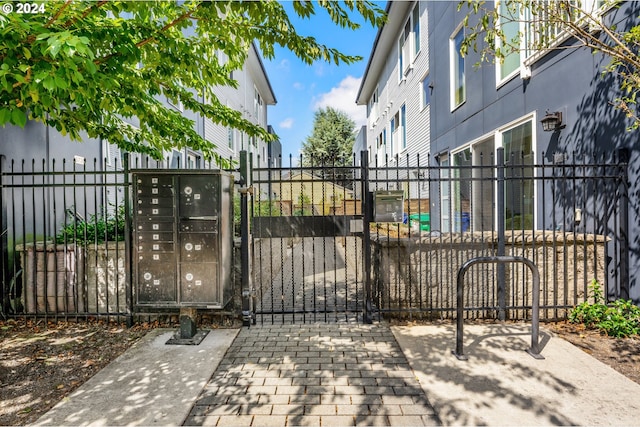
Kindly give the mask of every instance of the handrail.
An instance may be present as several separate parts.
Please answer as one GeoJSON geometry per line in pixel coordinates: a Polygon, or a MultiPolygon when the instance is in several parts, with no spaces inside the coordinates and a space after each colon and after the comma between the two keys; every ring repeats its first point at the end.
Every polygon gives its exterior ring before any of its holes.
{"type": "Polygon", "coordinates": [[[469,358],[463,354],[463,328],[464,296],[463,281],[466,271],[475,264],[484,263],[504,264],[509,263],[523,263],[531,270],[533,277],[532,316],[532,327],[531,348],[526,350],[530,355],[536,359],[545,359],[540,353],[539,340],[539,313],[540,291],[540,278],[537,266],[530,260],[526,258],[518,256],[488,256],[473,258],[465,262],[460,268],[457,275],[457,317],[456,340],[456,350],[452,352],[459,360],[466,360],[469,358]]]}

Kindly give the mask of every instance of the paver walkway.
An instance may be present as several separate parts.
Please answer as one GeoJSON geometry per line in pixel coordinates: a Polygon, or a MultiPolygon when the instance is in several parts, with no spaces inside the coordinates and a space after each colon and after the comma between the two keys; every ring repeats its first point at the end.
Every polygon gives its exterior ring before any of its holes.
{"type": "Polygon", "coordinates": [[[441,424],[388,326],[384,324],[367,325],[355,324],[303,324],[295,325],[253,326],[241,330],[185,420],[185,425],[248,426],[350,426],[357,425],[380,426],[420,426],[441,424]]]}

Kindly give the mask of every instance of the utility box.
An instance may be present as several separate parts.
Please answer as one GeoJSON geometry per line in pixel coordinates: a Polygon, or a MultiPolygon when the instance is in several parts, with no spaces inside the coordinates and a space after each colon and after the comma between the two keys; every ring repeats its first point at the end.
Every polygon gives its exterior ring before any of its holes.
{"type": "Polygon", "coordinates": [[[404,216],[404,192],[401,190],[379,190],[374,192],[374,222],[403,222],[404,216]]]}
{"type": "Polygon", "coordinates": [[[136,308],[195,307],[199,308],[222,309],[232,298],[233,205],[232,200],[233,176],[219,171],[166,170],[133,170],[134,213],[133,218],[134,244],[133,273],[136,308]]]}

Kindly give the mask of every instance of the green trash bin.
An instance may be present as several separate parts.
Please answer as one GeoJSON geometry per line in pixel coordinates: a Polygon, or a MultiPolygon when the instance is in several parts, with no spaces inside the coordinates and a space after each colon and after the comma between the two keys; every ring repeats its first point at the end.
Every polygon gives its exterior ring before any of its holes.
{"type": "Polygon", "coordinates": [[[423,213],[419,214],[414,214],[409,216],[409,223],[412,228],[418,226],[420,231],[430,231],[430,213],[423,213]]]}

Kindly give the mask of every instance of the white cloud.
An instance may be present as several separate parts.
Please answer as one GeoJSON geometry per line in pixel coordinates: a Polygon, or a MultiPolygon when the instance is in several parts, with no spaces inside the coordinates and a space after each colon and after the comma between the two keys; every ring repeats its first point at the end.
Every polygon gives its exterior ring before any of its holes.
{"type": "Polygon", "coordinates": [[[285,129],[290,129],[292,128],[294,123],[294,119],[292,118],[286,118],[286,119],[279,123],[279,127],[285,129]]]}
{"type": "Polygon", "coordinates": [[[300,82],[296,82],[293,84],[293,88],[296,90],[304,90],[304,84],[300,82]]]}
{"type": "Polygon", "coordinates": [[[284,70],[288,72],[290,69],[290,64],[289,60],[285,59],[283,59],[279,64],[278,68],[284,70]]]}
{"type": "Polygon", "coordinates": [[[356,124],[357,129],[366,124],[366,107],[357,105],[356,100],[357,95],[361,80],[361,78],[356,78],[352,76],[347,76],[340,82],[338,86],[334,87],[328,92],[319,95],[316,100],[313,106],[314,110],[321,108],[331,107],[345,112],[356,124]]]}

